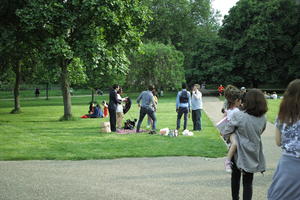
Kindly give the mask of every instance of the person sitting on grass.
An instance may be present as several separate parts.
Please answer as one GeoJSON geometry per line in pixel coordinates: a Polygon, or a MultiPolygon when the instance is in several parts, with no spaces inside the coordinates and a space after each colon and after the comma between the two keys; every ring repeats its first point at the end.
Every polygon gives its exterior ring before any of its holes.
{"type": "Polygon", "coordinates": [[[80,118],[101,118],[103,117],[103,113],[101,108],[99,104],[98,104],[94,107],[93,105],[95,104],[91,103],[90,106],[89,114],[84,115],[80,118]]]}
{"type": "Polygon", "coordinates": [[[106,102],[107,101],[102,101],[103,111],[103,116],[104,118],[108,116],[109,112],[108,114],[108,106],[106,102]]]}
{"type": "Polygon", "coordinates": [[[99,104],[98,103],[94,109],[94,112],[88,116],[91,118],[102,118],[103,117],[103,113],[99,104]]]}

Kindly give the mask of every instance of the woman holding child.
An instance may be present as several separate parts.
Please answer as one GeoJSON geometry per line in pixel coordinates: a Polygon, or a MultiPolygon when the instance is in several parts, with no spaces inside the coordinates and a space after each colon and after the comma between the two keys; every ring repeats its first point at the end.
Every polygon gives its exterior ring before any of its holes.
{"type": "MultiPolygon", "coordinates": [[[[231,183],[232,199],[235,200],[239,199],[240,180],[243,175],[243,200],[252,200],[252,190],[253,174],[257,172],[265,172],[265,160],[262,148],[261,135],[265,129],[266,125],[266,119],[264,115],[267,111],[267,104],[263,94],[260,90],[254,89],[247,92],[244,98],[244,103],[241,110],[236,110],[241,101],[240,97],[236,97],[232,106],[234,112],[230,114],[230,118],[226,124],[224,134],[232,135],[233,132],[235,137],[231,137],[236,141],[236,152],[234,149],[234,156],[230,162],[232,171],[231,176],[231,183]]],[[[230,101],[232,100],[228,99],[226,100],[230,101]]]]}

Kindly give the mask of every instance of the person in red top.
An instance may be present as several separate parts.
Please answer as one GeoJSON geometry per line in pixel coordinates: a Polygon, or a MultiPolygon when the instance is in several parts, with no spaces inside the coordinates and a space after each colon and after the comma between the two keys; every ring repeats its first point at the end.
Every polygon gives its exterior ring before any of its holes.
{"type": "Polygon", "coordinates": [[[103,101],[102,103],[103,107],[103,113],[104,111],[103,116],[103,117],[107,117],[108,115],[108,106],[106,102],[107,101],[103,101]]]}
{"type": "Polygon", "coordinates": [[[223,94],[224,88],[222,84],[218,87],[219,96],[222,96],[223,94]]]}

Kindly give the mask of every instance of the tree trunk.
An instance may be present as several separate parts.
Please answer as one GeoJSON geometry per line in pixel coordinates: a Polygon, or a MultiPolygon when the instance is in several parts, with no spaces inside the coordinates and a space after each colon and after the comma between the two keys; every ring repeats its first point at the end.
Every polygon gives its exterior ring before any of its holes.
{"type": "Polygon", "coordinates": [[[46,86],[46,100],[49,100],[49,92],[48,94],[49,88],[49,83],[47,81],[46,86]]]}
{"type": "Polygon", "coordinates": [[[14,69],[16,77],[14,91],[14,109],[10,112],[14,114],[16,113],[20,113],[21,112],[20,107],[21,107],[20,104],[20,88],[21,72],[21,65],[19,61],[16,64],[14,69]]]}
{"type": "Polygon", "coordinates": [[[92,98],[91,103],[93,103],[95,99],[94,95],[95,97],[94,90],[95,89],[91,89],[92,91],[92,98]]]}
{"type": "Polygon", "coordinates": [[[68,120],[72,119],[71,104],[70,86],[69,80],[69,76],[67,68],[68,64],[66,59],[62,59],[61,64],[61,84],[62,92],[64,107],[64,114],[61,120],[68,120]]]}

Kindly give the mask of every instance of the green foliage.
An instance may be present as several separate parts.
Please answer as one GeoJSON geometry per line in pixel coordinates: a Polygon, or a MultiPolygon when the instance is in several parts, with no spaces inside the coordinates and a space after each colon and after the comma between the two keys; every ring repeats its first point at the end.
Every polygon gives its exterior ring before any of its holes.
{"type": "Polygon", "coordinates": [[[152,12],[153,19],[150,23],[144,38],[145,41],[156,41],[168,45],[172,45],[184,54],[184,68],[186,70],[186,77],[190,83],[191,76],[190,71],[192,64],[195,60],[194,56],[197,51],[197,43],[205,38],[216,35],[219,26],[217,22],[218,16],[213,13],[211,7],[211,0],[197,0],[193,1],[181,0],[143,0],[149,7],[152,12]]]}
{"type": "Polygon", "coordinates": [[[243,82],[254,87],[261,83],[270,82],[276,82],[280,81],[284,84],[297,77],[299,73],[299,66],[300,58],[297,50],[299,47],[300,7],[296,5],[294,0],[270,0],[266,1],[252,0],[240,0],[235,7],[231,9],[229,14],[224,21],[223,26],[220,30],[220,36],[228,40],[233,44],[232,55],[231,56],[235,71],[238,71],[243,78],[243,82]]]}
{"type": "Polygon", "coordinates": [[[172,46],[154,42],[155,43],[148,43],[141,46],[140,51],[133,54],[132,53],[130,69],[129,73],[127,77],[127,85],[128,87],[141,90],[147,88],[149,84],[154,84],[158,88],[162,87],[166,89],[175,88],[180,88],[181,83],[185,80],[184,76],[183,61],[184,57],[182,53],[178,51],[172,46]]]}
{"type": "Polygon", "coordinates": [[[106,74],[126,73],[128,63],[125,54],[125,49],[130,48],[135,48],[140,44],[140,39],[146,28],[149,19],[147,8],[141,4],[139,0],[104,0],[64,1],[58,0],[52,1],[36,0],[29,1],[24,8],[18,10],[17,14],[22,23],[22,27],[26,32],[27,35],[33,35],[36,39],[35,48],[40,49],[43,60],[48,64],[44,67],[53,67],[60,68],[62,90],[64,96],[65,118],[71,117],[71,105],[69,89],[71,83],[78,84],[86,83],[92,88],[102,84],[99,80],[104,78],[106,74]]]}
{"type": "Polygon", "coordinates": [[[193,83],[200,80],[212,83],[221,84],[234,84],[238,86],[258,87],[259,85],[270,84],[285,85],[292,79],[299,77],[300,68],[299,67],[300,62],[299,49],[300,6],[295,4],[294,0],[270,0],[266,1],[254,0],[240,0],[230,11],[228,16],[225,16],[222,27],[220,28],[218,36],[208,37],[204,38],[197,43],[197,52],[194,56],[192,65],[188,73],[193,83]]]}

